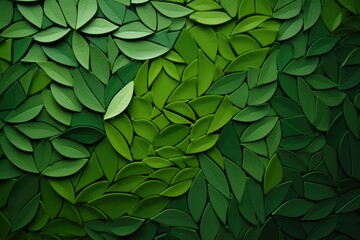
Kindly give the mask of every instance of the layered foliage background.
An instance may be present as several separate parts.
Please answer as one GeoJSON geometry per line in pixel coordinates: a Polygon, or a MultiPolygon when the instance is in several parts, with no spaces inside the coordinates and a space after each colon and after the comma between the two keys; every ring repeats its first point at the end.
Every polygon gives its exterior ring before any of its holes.
{"type": "Polygon", "coordinates": [[[360,79],[360,2],[356,0],[171,0],[164,1],[130,0],[0,0],[0,239],[264,239],[358,239],[360,235],[360,143],[359,139],[360,79]]]}

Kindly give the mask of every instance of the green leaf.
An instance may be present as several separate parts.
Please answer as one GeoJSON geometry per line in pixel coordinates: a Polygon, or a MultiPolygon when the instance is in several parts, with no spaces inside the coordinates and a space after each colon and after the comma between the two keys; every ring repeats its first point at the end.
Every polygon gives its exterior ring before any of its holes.
{"type": "Polygon", "coordinates": [[[22,123],[31,120],[37,116],[40,112],[42,110],[43,106],[41,95],[40,93],[29,98],[15,109],[8,114],[5,119],[6,122],[15,123],[22,123]]]}
{"type": "Polygon", "coordinates": [[[43,71],[52,79],[57,82],[66,86],[72,87],[73,85],[73,80],[70,72],[68,68],[65,67],[60,65],[53,62],[40,62],[42,63],[38,63],[38,64],[43,71]]]}
{"type": "Polygon", "coordinates": [[[31,4],[33,5],[28,4],[24,4],[18,3],[17,5],[18,9],[20,12],[25,18],[27,20],[36,26],[36,27],[41,28],[43,20],[43,11],[42,7],[38,4],[31,4]]]}
{"type": "Polygon", "coordinates": [[[27,21],[23,20],[24,21],[19,21],[15,23],[14,23],[4,30],[0,35],[0,36],[8,38],[22,38],[30,36],[38,32],[38,30],[29,23],[27,21]]]}
{"type": "Polygon", "coordinates": [[[328,37],[324,37],[326,38],[321,38],[315,41],[309,48],[306,55],[309,56],[323,55],[333,49],[340,39],[338,38],[328,37]]]}
{"type": "Polygon", "coordinates": [[[36,214],[40,204],[39,179],[36,175],[26,174],[21,177],[16,183],[11,192],[9,196],[9,201],[8,208],[9,218],[12,223],[12,231],[17,231],[29,224],[36,214]]]}
{"type": "Polygon", "coordinates": [[[109,80],[110,76],[110,65],[108,60],[106,56],[101,50],[96,47],[92,45],[90,45],[90,64],[92,73],[101,81],[105,84],[107,84],[109,80]]]}
{"type": "Polygon", "coordinates": [[[13,3],[10,1],[1,1],[0,4],[0,15],[2,16],[0,20],[0,29],[2,29],[7,26],[7,25],[11,23],[11,21],[13,18],[13,11],[14,13],[13,7],[13,3]]]}
{"type": "Polygon", "coordinates": [[[117,93],[111,101],[108,107],[104,116],[105,121],[106,120],[112,118],[122,113],[127,107],[129,105],[133,95],[134,87],[134,82],[130,82],[123,88],[117,93]]]}
{"type": "Polygon", "coordinates": [[[104,98],[101,98],[103,95],[104,86],[99,82],[97,78],[90,74],[84,71],[81,72],[77,70],[73,72],[74,91],[76,96],[81,103],[88,108],[94,111],[103,113],[105,112],[103,104],[104,98]]]}
{"type": "Polygon", "coordinates": [[[290,188],[293,183],[290,181],[279,184],[268,192],[265,197],[265,209],[266,215],[269,215],[271,213],[281,205],[285,199],[288,193],[290,188]]]}
{"type": "Polygon", "coordinates": [[[97,208],[112,219],[113,220],[124,214],[128,212],[132,212],[138,204],[140,199],[136,196],[131,194],[119,193],[108,193],[90,201],[89,203],[97,208]]]}
{"type": "Polygon", "coordinates": [[[89,66],[90,52],[89,44],[87,42],[78,32],[74,31],[73,33],[72,40],[72,48],[75,56],[78,61],[82,66],[88,70],[89,70],[89,66]]]}
{"type": "Polygon", "coordinates": [[[153,196],[146,198],[141,201],[132,214],[134,216],[142,218],[150,218],[158,214],[164,210],[168,205],[170,201],[170,199],[165,197],[156,196],[153,196]]]}
{"type": "Polygon", "coordinates": [[[44,52],[48,57],[57,62],[71,67],[77,67],[78,65],[77,61],[71,48],[70,45],[65,42],[60,42],[49,46],[42,46],[42,48],[44,52]]]}
{"type": "Polygon", "coordinates": [[[283,172],[281,164],[276,154],[270,159],[270,160],[265,170],[263,187],[264,189],[264,194],[266,194],[272,189],[280,183],[281,183],[283,176],[283,172]]]}
{"type": "Polygon", "coordinates": [[[65,157],[72,158],[86,158],[90,157],[90,153],[89,152],[85,147],[78,143],[74,141],[62,138],[56,138],[51,141],[53,146],[59,153],[65,157]]]}
{"type": "Polygon", "coordinates": [[[265,60],[266,57],[269,50],[269,48],[260,48],[262,49],[257,49],[249,51],[246,52],[240,55],[234,60],[229,64],[225,70],[226,73],[239,72],[244,71],[250,68],[258,68],[262,65],[265,60]]]}
{"type": "Polygon", "coordinates": [[[135,21],[137,22],[132,22],[124,25],[120,27],[117,31],[113,33],[113,36],[123,39],[137,39],[145,37],[150,35],[154,33],[152,30],[147,27],[142,23],[139,21],[135,21]]]}
{"type": "Polygon", "coordinates": [[[300,32],[303,26],[303,19],[302,14],[300,14],[295,18],[291,19],[283,23],[280,28],[277,36],[277,40],[282,41],[287,40],[293,37],[300,32]]]}
{"type": "Polygon", "coordinates": [[[118,27],[118,26],[102,18],[94,18],[87,24],[83,28],[82,27],[80,31],[86,34],[93,35],[97,35],[109,33],[119,28],[118,27]]]}
{"type": "Polygon", "coordinates": [[[51,92],[58,104],[67,109],[71,111],[79,112],[83,109],[81,104],[75,95],[74,91],[70,88],[65,87],[57,84],[51,84],[51,92]]]}
{"type": "MultiPolygon", "coordinates": [[[[71,182],[68,178],[56,178],[58,179],[49,178],[48,181],[53,189],[54,190],[63,198],[69,201],[74,204],[75,202],[75,197],[74,188],[71,182]]],[[[54,195],[53,198],[55,198],[54,195]]]]}
{"type": "Polygon", "coordinates": [[[243,160],[242,167],[251,177],[255,179],[259,182],[262,182],[262,180],[264,172],[264,166],[260,158],[253,152],[245,148],[243,152],[243,160]]]}
{"type": "Polygon", "coordinates": [[[205,208],[207,200],[207,187],[205,179],[203,174],[201,170],[195,178],[192,184],[188,194],[188,200],[189,208],[191,215],[196,222],[198,222],[205,208]]]}
{"type": "Polygon", "coordinates": [[[218,139],[218,134],[208,134],[210,135],[205,135],[198,138],[190,142],[186,151],[187,154],[193,154],[203,152],[210,149],[211,148],[215,145],[218,139]]]}
{"type": "Polygon", "coordinates": [[[119,1],[113,0],[98,0],[98,3],[100,8],[102,12],[105,16],[106,17],[113,22],[119,25],[123,24],[123,20],[125,16],[126,8],[126,6],[119,1]]]}
{"type": "Polygon", "coordinates": [[[93,18],[97,11],[98,6],[96,0],[79,0],[78,3],[77,13],[77,17],[76,28],[78,29],[80,28],[93,18]]]}
{"type": "Polygon", "coordinates": [[[221,224],[214,211],[213,208],[210,203],[208,203],[203,214],[200,225],[200,234],[202,239],[205,239],[214,240],[219,232],[221,228],[221,224]]]}
{"type": "Polygon", "coordinates": [[[132,156],[128,145],[125,139],[121,134],[114,126],[109,123],[105,122],[105,129],[107,137],[111,144],[115,149],[115,150],[127,159],[130,160],[132,160],[132,156]]]}
{"type": "Polygon", "coordinates": [[[227,22],[231,20],[231,17],[227,14],[223,12],[217,11],[206,11],[202,12],[197,12],[193,13],[190,15],[190,19],[198,23],[206,25],[219,25],[227,22]]]}
{"type": "Polygon", "coordinates": [[[304,112],[306,117],[308,118],[310,122],[314,122],[315,118],[316,111],[315,98],[310,88],[303,79],[299,78],[298,83],[298,93],[300,104],[304,112]]]}
{"type": "Polygon", "coordinates": [[[216,214],[223,223],[226,224],[227,214],[229,204],[229,200],[227,199],[220,193],[216,190],[210,185],[208,187],[209,200],[216,214]]]}
{"type": "Polygon", "coordinates": [[[239,121],[242,122],[252,122],[257,121],[263,118],[269,113],[271,108],[270,107],[269,105],[265,105],[261,106],[257,106],[259,107],[254,106],[250,106],[245,108],[236,115],[234,116],[233,120],[239,121]]]}
{"type": "Polygon", "coordinates": [[[158,195],[161,195],[159,196],[172,197],[178,197],[186,193],[189,189],[191,185],[192,181],[193,180],[186,180],[188,181],[183,181],[175,184],[166,189],[158,195]]]}
{"type": "Polygon", "coordinates": [[[43,170],[42,174],[49,177],[64,177],[69,176],[77,172],[87,163],[87,159],[80,159],[75,161],[71,160],[61,160],[54,163],[50,165],[43,170]]]}
{"type": "Polygon", "coordinates": [[[243,20],[238,24],[237,24],[232,33],[232,35],[238,34],[250,31],[251,30],[258,27],[258,26],[270,18],[268,16],[256,15],[255,16],[251,16],[243,20]]]}
{"type": "Polygon", "coordinates": [[[301,57],[303,58],[295,59],[288,64],[284,70],[285,73],[292,75],[303,76],[311,74],[316,68],[318,66],[319,60],[317,57],[305,58],[307,57],[301,57]]]}
{"type": "Polygon", "coordinates": [[[47,17],[52,21],[57,24],[62,26],[65,27],[67,26],[65,18],[60,7],[60,6],[56,0],[46,0],[48,1],[44,1],[44,12],[46,16],[47,17]]]}
{"type": "Polygon", "coordinates": [[[71,125],[72,116],[70,112],[62,108],[56,101],[51,93],[51,91],[45,88],[42,92],[42,96],[44,104],[45,110],[46,108],[47,113],[57,121],[67,126],[71,125]]]}
{"type": "Polygon", "coordinates": [[[61,131],[55,127],[47,123],[41,122],[27,122],[29,123],[25,123],[16,125],[17,129],[28,137],[32,139],[40,139],[52,137],[57,135],[61,133],[61,131]]]}
{"type": "Polygon", "coordinates": [[[157,13],[155,9],[152,4],[148,3],[144,3],[146,4],[138,5],[136,7],[136,11],[138,16],[143,23],[152,30],[154,30],[155,31],[157,27],[157,13]]]}
{"type": "Polygon", "coordinates": [[[131,234],[141,227],[145,220],[128,216],[124,216],[117,219],[111,224],[111,229],[110,227],[111,232],[118,236],[126,236],[131,234]]]}
{"type": "Polygon", "coordinates": [[[328,216],[332,213],[335,207],[337,202],[335,198],[329,198],[331,199],[324,200],[314,204],[304,217],[302,219],[306,221],[315,221],[320,220],[327,217],[328,216]]]}
{"type": "Polygon", "coordinates": [[[226,197],[228,198],[230,194],[230,192],[228,182],[224,174],[221,169],[217,166],[215,162],[204,154],[200,154],[199,159],[200,165],[202,170],[203,170],[205,177],[209,184],[213,185],[212,186],[226,197]]]}
{"type": "Polygon", "coordinates": [[[334,0],[329,0],[327,1],[326,1],[322,9],[321,13],[321,17],[324,23],[330,32],[334,31],[341,23],[343,16],[344,13],[340,5],[334,0]]]}
{"type": "Polygon", "coordinates": [[[15,128],[9,125],[8,125],[4,127],[4,131],[5,135],[9,141],[11,143],[16,147],[20,149],[21,150],[28,152],[32,152],[33,150],[32,144],[31,144],[30,140],[15,128]]]}
{"type": "Polygon", "coordinates": [[[32,154],[27,153],[20,150],[14,147],[7,139],[3,137],[4,138],[0,138],[1,142],[2,149],[5,155],[11,163],[21,170],[33,173],[38,173],[38,170],[34,162],[34,160],[32,154]]]}
{"type": "Polygon", "coordinates": [[[278,9],[274,12],[273,17],[277,19],[288,19],[292,18],[296,16],[300,13],[302,5],[302,1],[300,0],[296,0],[278,9]]]}
{"type": "Polygon", "coordinates": [[[34,35],[34,39],[39,42],[43,43],[47,43],[54,42],[62,38],[70,32],[70,29],[68,28],[55,27],[57,26],[53,27],[51,27],[44,30],[34,35]]]}
{"type": "Polygon", "coordinates": [[[268,117],[260,120],[252,124],[245,130],[241,136],[240,141],[243,142],[249,142],[256,141],[263,138],[268,135],[275,126],[278,120],[278,117],[268,117]]]}
{"type": "Polygon", "coordinates": [[[307,213],[314,203],[310,201],[303,199],[291,199],[283,204],[276,210],[275,210],[273,214],[287,217],[299,217],[307,213]]]}
{"type": "Polygon", "coordinates": [[[246,77],[246,73],[242,72],[238,72],[234,73],[228,74],[222,77],[218,80],[211,86],[207,92],[207,94],[229,94],[233,92],[239,88],[242,84],[244,81],[246,77]]]}
{"type": "Polygon", "coordinates": [[[304,30],[306,30],[313,26],[316,22],[320,16],[321,12],[321,1],[319,0],[314,0],[312,1],[306,1],[305,0],[303,9],[304,17],[304,30]]]}
{"type": "Polygon", "coordinates": [[[189,215],[185,212],[175,209],[167,209],[152,218],[153,221],[175,227],[184,227],[193,229],[197,229],[198,228],[196,224],[193,220],[190,215],[189,215]]]}
{"type": "Polygon", "coordinates": [[[155,9],[165,16],[171,18],[177,18],[184,17],[192,13],[194,11],[190,9],[181,5],[167,2],[151,2],[155,9]]]}
{"type": "Polygon", "coordinates": [[[73,0],[70,1],[66,0],[58,0],[60,6],[65,18],[67,22],[71,27],[71,28],[76,29],[77,7],[76,4],[78,2],[73,0]]]}
{"type": "Polygon", "coordinates": [[[246,181],[246,176],[244,172],[239,166],[228,160],[225,160],[225,168],[227,175],[228,180],[234,195],[237,201],[240,203],[242,199],[242,197],[245,191],[246,181]]]}
{"type": "Polygon", "coordinates": [[[155,58],[160,56],[164,54],[169,51],[169,49],[165,47],[155,43],[146,40],[130,41],[126,41],[118,39],[115,40],[115,41],[120,50],[127,56],[136,60],[146,60],[155,58]],[[142,51],[138,51],[138,49],[142,49],[142,51]]]}

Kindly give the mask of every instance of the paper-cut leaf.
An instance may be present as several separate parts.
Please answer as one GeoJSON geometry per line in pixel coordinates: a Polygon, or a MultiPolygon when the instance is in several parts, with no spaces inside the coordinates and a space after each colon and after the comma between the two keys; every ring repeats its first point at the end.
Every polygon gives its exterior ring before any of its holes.
{"type": "Polygon", "coordinates": [[[62,155],[65,157],[70,158],[87,158],[90,156],[89,152],[85,147],[78,143],[74,141],[62,138],[56,138],[52,140],[52,144],[55,149],[62,155]]]}
{"type": "Polygon", "coordinates": [[[98,6],[97,4],[97,0],[79,0],[78,2],[77,15],[77,19],[76,28],[78,29],[82,27],[84,25],[92,18],[93,18],[97,11],[98,6]]]}
{"type": "Polygon", "coordinates": [[[172,18],[177,18],[184,17],[192,13],[194,11],[186,7],[176,4],[168,2],[152,2],[153,5],[157,11],[158,11],[167,17],[172,18]]]}
{"type": "Polygon", "coordinates": [[[55,63],[51,62],[41,62],[43,63],[38,63],[38,64],[43,71],[52,79],[57,82],[66,86],[72,87],[73,86],[73,82],[71,74],[69,70],[65,67],[55,63]]]}
{"type": "Polygon", "coordinates": [[[65,18],[60,7],[60,6],[56,0],[48,0],[44,2],[44,12],[46,16],[47,17],[52,21],[57,24],[62,26],[65,27],[67,26],[65,18]]]}
{"type": "Polygon", "coordinates": [[[193,13],[190,15],[190,19],[197,22],[201,24],[208,25],[217,25],[225,23],[232,19],[231,18],[228,14],[218,11],[205,11],[203,12],[197,12],[193,13]]]}
{"type": "Polygon", "coordinates": [[[152,30],[147,27],[142,23],[139,21],[135,21],[137,22],[132,22],[122,26],[115,32],[112,35],[119,38],[124,39],[137,39],[145,37],[150,35],[154,33],[152,30]]]}
{"type": "Polygon", "coordinates": [[[9,24],[10,24],[13,17],[13,11],[14,13],[13,7],[13,3],[10,1],[2,1],[0,4],[0,15],[2,16],[0,20],[0,29],[2,29],[8,25],[9,24]]]}
{"type": "Polygon", "coordinates": [[[11,25],[3,31],[1,32],[0,36],[8,38],[21,38],[30,36],[38,32],[38,29],[37,29],[32,25],[26,21],[24,19],[23,21],[19,21],[11,25]]]}
{"type": "Polygon", "coordinates": [[[105,114],[104,116],[104,120],[112,118],[122,113],[127,107],[129,105],[133,95],[134,87],[134,83],[130,82],[123,88],[117,93],[111,101],[105,114]]]}
{"type": "Polygon", "coordinates": [[[276,123],[277,123],[278,119],[277,117],[269,117],[260,120],[252,124],[245,130],[240,138],[241,142],[250,142],[258,140],[263,138],[268,135],[273,128],[274,128],[276,123]]]}
{"type": "Polygon", "coordinates": [[[126,55],[131,58],[138,60],[146,60],[155,58],[160,56],[164,54],[169,51],[169,49],[165,47],[155,43],[148,41],[144,40],[132,41],[126,41],[118,39],[115,41],[120,50],[126,55]],[[142,49],[142,51],[138,51],[138,49],[142,49]]]}
{"type": "Polygon", "coordinates": [[[56,41],[62,38],[69,32],[70,32],[70,29],[66,28],[56,27],[50,27],[34,35],[34,39],[39,42],[44,43],[48,43],[56,41]]]}
{"type": "Polygon", "coordinates": [[[8,114],[5,119],[6,122],[16,123],[20,123],[25,122],[31,120],[37,116],[40,112],[42,110],[43,106],[41,95],[40,93],[29,98],[15,109],[8,114]]]}
{"type": "Polygon", "coordinates": [[[273,188],[281,182],[283,176],[283,172],[281,164],[276,154],[270,159],[270,160],[266,168],[264,176],[264,187],[263,185],[264,190],[264,194],[266,194],[273,188]]]}
{"type": "Polygon", "coordinates": [[[175,209],[166,209],[159,214],[152,218],[152,220],[161,223],[176,227],[185,227],[195,229],[197,229],[197,226],[193,220],[190,215],[189,215],[185,212],[175,209]]]}
{"type": "Polygon", "coordinates": [[[125,5],[120,2],[121,1],[111,0],[98,0],[98,3],[100,8],[102,12],[108,19],[117,24],[120,25],[122,24],[125,16],[126,9],[125,5]]]}
{"type": "Polygon", "coordinates": [[[80,159],[75,161],[71,160],[64,160],[58,161],[47,167],[43,170],[42,174],[49,177],[64,177],[69,176],[77,172],[86,164],[87,160],[88,159],[80,159]]]}
{"type": "Polygon", "coordinates": [[[20,4],[17,4],[18,9],[23,16],[30,22],[36,26],[36,27],[41,28],[43,20],[43,11],[42,7],[38,4],[31,4],[33,5],[28,4],[24,4],[18,3],[20,4]]]}
{"type": "Polygon", "coordinates": [[[17,182],[13,188],[9,196],[9,202],[8,209],[9,217],[12,223],[12,230],[16,231],[26,226],[35,216],[39,207],[40,203],[39,182],[39,178],[34,175],[28,174],[22,176],[17,182]]]}
{"type": "Polygon", "coordinates": [[[109,33],[119,28],[118,27],[118,26],[104,19],[100,18],[93,18],[91,21],[82,28],[81,27],[81,32],[92,35],[97,35],[109,33]]]}

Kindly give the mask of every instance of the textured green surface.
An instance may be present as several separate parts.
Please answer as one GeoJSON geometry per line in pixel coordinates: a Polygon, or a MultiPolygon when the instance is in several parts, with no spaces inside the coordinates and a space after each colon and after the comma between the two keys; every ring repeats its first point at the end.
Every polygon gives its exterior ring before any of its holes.
{"type": "Polygon", "coordinates": [[[360,49],[360,3],[356,0],[170,0],[164,1],[128,0],[0,0],[0,239],[205,239],[358,239],[360,235],[360,120],[360,49]]]}

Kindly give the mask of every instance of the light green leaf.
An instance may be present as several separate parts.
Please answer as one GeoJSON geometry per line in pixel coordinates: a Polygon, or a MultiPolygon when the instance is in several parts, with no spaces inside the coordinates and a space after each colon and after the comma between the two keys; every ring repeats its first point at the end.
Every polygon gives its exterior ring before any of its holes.
{"type": "Polygon", "coordinates": [[[154,32],[139,21],[135,21],[124,25],[120,27],[117,31],[112,34],[114,36],[123,39],[137,39],[145,37],[150,35],[154,33],[154,32]]]}
{"type": "Polygon", "coordinates": [[[30,36],[38,32],[38,29],[37,29],[32,25],[28,22],[24,20],[13,23],[0,34],[0,36],[8,38],[21,38],[30,36]]]}
{"type": "Polygon", "coordinates": [[[106,120],[110,118],[112,118],[122,113],[127,107],[129,105],[133,95],[134,89],[134,83],[133,81],[129,83],[117,93],[111,101],[106,112],[104,116],[104,120],[106,120]]]}
{"type": "Polygon", "coordinates": [[[231,17],[227,14],[223,12],[217,11],[206,11],[202,12],[197,12],[193,13],[190,15],[190,19],[201,24],[208,25],[219,25],[227,22],[231,20],[231,17]]]}
{"type": "Polygon", "coordinates": [[[97,4],[97,0],[79,0],[78,5],[77,19],[76,28],[78,29],[80,28],[93,18],[97,11],[98,6],[97,4]]]}
{"type": "Polygon", "coordinates": [[[52,21],[57,24],[62,26],[65,27],[67,26],[66,21],[63,14],[61,9],[57,1],[55,0],[48,0],[44,1],[44,12],[47,17],[52,21]]]}
{"type": "Polygon", "coordinates": [[[43,71],[52,79],[57,82],[63,85],[71,87],[73,86],[73,82],[71,74],[68,68],[65,67],[53,62],[40,62],[42,63],[38,63],[38,64],[43,71]]]}
{"type": "Polygon", "coordinates": [[[81,29],[80,31],[86,34],[93,35],[99,35],[109,33],[119,28],[118,27],[118,26],[112,23],[107,20],[100,18],[93,18],[87,25],[82,28],[81,29]]]}
{"type": "Polygon", "coordinates": [[[117,39],[115,41],[121,51],[126,55],[131,58],[138,60],[146,60],[155,58],[160,56],[164,54],[170,50],[170,49],[167,48],[158,44],[148,41],[144,40],[132,41],[126,41],[117,39]],[[138,50],[141,49],[141,51],[138,50]]]}
{"type": "Polygon", "coordinates": [[[36,26],[36,27],[41,28],[43,20],[43,10],[40,4],[26,4],[18,3],[17,5],[18,9],[20,12],[25,18],[27,20],[36,26]]]}
{"type": "Polygon", "coordinates": [[[44,30],[34,35],[34,39],[39,42],[44,43],[48,43],[56,41],[64,37],[70,30],[69,28],[64,28],[58,27],[54,26],[56,27],[51,27],[44,30]]]}
{"type": "Polygon", "coordinates": [[[177,18],[184,17],[192,13],[194,11],[190,9],[181,5],[167,2],[151,2],[155,9],[165,16],[171,18],[177,18]]]}
{"type": "Polygon", "coordinates": [[[74,31],[73,33],[72,40],[72,48],[75,56],[78,61],[85,69],[89,70],[89,66],[90,52],[89,44],[87,42],[78,32],[74,31]]]}

